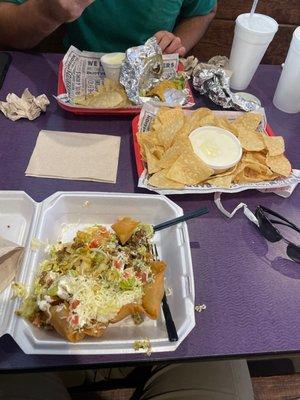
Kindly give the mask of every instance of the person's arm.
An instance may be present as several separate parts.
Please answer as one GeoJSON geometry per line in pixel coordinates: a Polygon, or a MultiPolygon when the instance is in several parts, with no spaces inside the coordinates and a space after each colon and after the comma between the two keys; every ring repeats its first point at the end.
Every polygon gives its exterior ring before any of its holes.
{"type": "Polygon", "coordinates": [[[209,14],[201,16],[197,16],[185,19],[180,20],[174,30],[174,35],[180,38],[182,46],[185,48],[185,53],[189,52],[200,40],[206,31],[209,25],[215,16],[217,7],[215,7],[209,14]]]}
{"type": "Polygon", "coordinates": [[[162,50],[165,54],[177,53],[181,56],[183,56],[193,48],[199,41],[206,31],[210,23],[213,19],[216,13],[216,6],[209,14],[205,15],[201,15],[188,18],[180,19],[173,32],[173,33],[166,31],[159,31],[155,35],[162,50]]]}
{"type": "Polygon", "coordinates": [[[58,27],[64,23],[77,19],[82,13],[86,7],[90,5],[94,0],[28,0],[20,5],[0,1],[0,44],[7,47],[12,47],[20,49],[29,49],[36,45],[51,33],[58,27]]]}

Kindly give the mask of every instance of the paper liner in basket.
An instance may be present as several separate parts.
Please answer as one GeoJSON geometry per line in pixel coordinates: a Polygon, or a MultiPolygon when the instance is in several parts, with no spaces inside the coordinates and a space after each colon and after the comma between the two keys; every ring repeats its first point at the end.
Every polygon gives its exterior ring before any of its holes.
{"type": "MultiPolygon", "coordinates": [[[[112,107],[94,107],[74,104],[74,98],[83,95],[88,95],[97,91],[99,85],[103,84],[105,78],[105,74],[101,62],[102,53],[88,52],[79,50],[75,47],[71,46],[65,55],[62,62],[62,68],[59,73],[61,73],[60,80],[62,80],[65,88],[65,93],[59,93],[56,99],[62,106],[66,106],[78,111],[82,110],[86,112],[91,109],[96,110],[134,110],[138,109],[142,106],[133,104],[132,105],[112,107]]],[[[177,71],[179,60],[178,54],[168,54],[163,56],[164,73],[167,77],[170,73],[169,71],[177,71]]],[[[185,90],[187,93],[187,101],[184,105],[185,109],[191,107],[195,104],[190,86],[187,83],[185,90]]],[[[161,105],[166,105],[168,104],[160,102],[161,105]]]]}

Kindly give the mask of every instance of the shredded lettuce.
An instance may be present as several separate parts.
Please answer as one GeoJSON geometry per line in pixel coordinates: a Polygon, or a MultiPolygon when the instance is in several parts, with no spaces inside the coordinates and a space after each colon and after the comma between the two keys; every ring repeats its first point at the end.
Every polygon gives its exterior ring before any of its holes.
{"type": "Polygon", "coordinates": [[[150,282],[152,278],[151,262],[153,257],[150,251],[150,240],[153,235],[153,226],[140,222],[128,243],[124,247],[120,244],[114,232],[100,225],[94,225],[82,231],[78,231],[72,242],[68,243],[59,242],[48,247],[48,258],[41,263],[35,278],[29,295],[23,302],[17,314],[32,321],[41,321],[40,315],[53,304],[67,306],[71,317],[76,316],[77,328],[88,327],[98,322],[106,323],[115,317],[123,305],[134,303],[141,304],[143,293],[143,283],[140,274],[150,282]]]}

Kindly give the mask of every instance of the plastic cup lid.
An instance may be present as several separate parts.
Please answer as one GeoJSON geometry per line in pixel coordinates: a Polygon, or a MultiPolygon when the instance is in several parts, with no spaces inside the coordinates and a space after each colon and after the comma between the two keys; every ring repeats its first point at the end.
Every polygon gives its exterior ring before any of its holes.
{"type": "Polygon", "coordinates": [[[276,20],[266,15],[255,13],[252,18],[252,25],[249,23],[251,22],[250,17],[250,13],[245,13],[247,14],[242,14],[238,16],[235,23],[245,31],[257,37],[267,37],[276,33],[278,29],[278,24],[276,20]]]}

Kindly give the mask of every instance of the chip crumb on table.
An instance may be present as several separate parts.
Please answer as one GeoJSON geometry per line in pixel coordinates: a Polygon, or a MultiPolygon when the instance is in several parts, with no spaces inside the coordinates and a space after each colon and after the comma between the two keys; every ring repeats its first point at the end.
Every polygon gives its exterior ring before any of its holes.
{"type": "Polygon", "coordinates": [[[205,310],[206,310],[206,305],[204,304],[200,305],[195,305],[194,310],[195,308],[195,311],[199,313],[205,310]]]}

